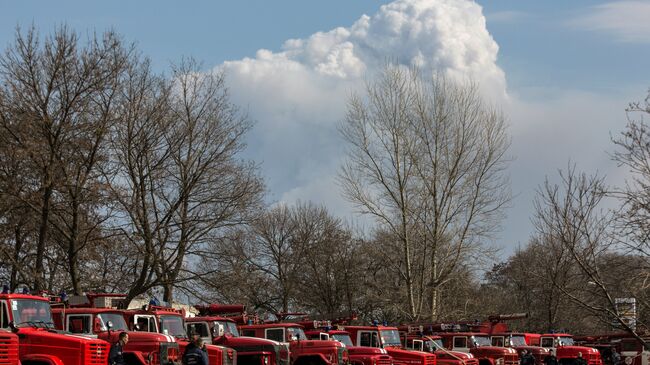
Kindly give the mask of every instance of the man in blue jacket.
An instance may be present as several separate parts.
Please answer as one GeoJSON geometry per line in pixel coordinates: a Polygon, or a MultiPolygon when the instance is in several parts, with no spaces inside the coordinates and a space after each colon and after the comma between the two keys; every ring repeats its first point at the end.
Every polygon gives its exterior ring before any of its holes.
{"type": "Polygon", "coordinates": [[[199,338],[192,342],[187,345],[182,359],[183,365],[209,365],[209,362],[207,353],[203,339],[199,337],[199,338]]]}

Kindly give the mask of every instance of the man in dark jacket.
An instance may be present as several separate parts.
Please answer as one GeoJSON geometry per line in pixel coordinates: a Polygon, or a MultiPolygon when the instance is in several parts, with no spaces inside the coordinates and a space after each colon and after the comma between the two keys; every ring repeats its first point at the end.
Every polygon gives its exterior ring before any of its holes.
{"type": "Polygon", "coordinates": [[[203,339],[199,337],[199,338],[192,342],[187,345],[182,359],[183,365],[209,365],[208,355],[204,345],[203,339]]]}
{"type": "Polygon", "coordinates": [[[558,365],[558,361],[556,356],[555,355],[555,351],[556,350],[552,349],[548,352],[550,353],[543,359],[544,365],[558,365]]]}
{"type": "Polygon", "coordinates": [[[129,339],[127,332],[119,332],[118,342],[112,345],[109,352],[108,365],[126,365],[123,355],[123,347],[127,344],[129,339]]]}
{"type": "Polygon", "coordinates": [[[582,353],[580,352],[577,353],[577,357],[574,361],[574,365],[587,365],[587,364],[586,360],[582,357],[582,353]]]}

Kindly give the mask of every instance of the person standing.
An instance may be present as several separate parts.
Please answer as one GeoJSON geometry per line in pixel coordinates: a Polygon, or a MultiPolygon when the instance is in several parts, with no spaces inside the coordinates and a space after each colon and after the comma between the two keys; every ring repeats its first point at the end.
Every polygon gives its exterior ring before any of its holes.
{"type": "Polygon", "coordinates": [[[621,362],[621,357],[619,353],[617,352],[615,348],[612,348],[611,355],[611,357],[612,365],[619,365],[621,362]]]}
{"type": "Polygon", "coordinates": [[[574,365],[587,365],[587,364],[586,360],[582,357],[582,353],[580,352],[577,353],[577,357],[574,361],[574,365]]]}
{"type": "Polygon", "coordinates": [[[128,343],[129,339],[127,332],[120,332],[118,337],[118,341],[112,345],[109,352],[108,363],[110,365],[126,365],[123,355],[123,347],[128,343]]]}
{"type": "Polygon", "coordinates": [[[189,343],[184,352],[182,360],[183,365],[209,365],[209,361],[207,353],[203,339],[199,337],[196,340],[189,343]]]}
{"type": "Polygon", "coordinates": [[[544,365],[558,365],[558,361],[556,356],[555,355],[555,351],[556,350],[552,349],[548,352],[550,353],[543,359],[544,365]]]}

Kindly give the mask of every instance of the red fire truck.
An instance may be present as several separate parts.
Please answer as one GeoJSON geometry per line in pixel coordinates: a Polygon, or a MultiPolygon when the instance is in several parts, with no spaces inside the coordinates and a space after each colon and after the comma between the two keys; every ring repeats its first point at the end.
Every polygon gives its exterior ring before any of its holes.
{"type": "Polygon", "coordinates": [[[432,353],[436,355],[437,365],[478,365],[479,361],[470,353],[452,351],[445,348],[441,337],[436,335],[426,335],[422,334],[422,329],[418,326],[404,326],[399,328],[402,342],[405,348],[432,353]]]}
{"type": "Polygon", "coordinates": [[[514,349],[505,347],[492,346],[490,338],[487,334],[476,332],[441,332],[437,334],[441,337],[446,348],[453,351],[470,353],[479,360],[479,365],[518,365],[519,361],[519,357],[517,353],[514,349]]]}
{"type": "Polygon", "coordinates": [[[18,365],[19,363],[18,336],[8,331],[9,330],[0,329],[0,365],[18,365]]]}
{"type": "MultiPolygon", "coordinates": [[[[130,310],[126,311],[127,319],[131,329],[137,331],[161,333],[175,339],[179,346],[179,350],[182,355],[190,340],[187,334],[184,320],[185,314],[184,310],[152,305],[149,305],[139,310],[130,310]]],[[[230,348],[210,344],[206,346],[210,365],[236,365],[236,351],[230,348]]]]}
{"type": "Polygon", "coordinates": [[[543,334],[540,338],[540,346],[547,349],[553,349],[560,363],[568,365],[572,364],[574,359],[578,356],[579,352],[589,365],[602,365],[602,360],[599,351],[594,348],[575,345],[572,335],[564,333],[555,333],[553,334],[543,334]]]}
{"type": "Polygon", "coordinates": [[[349,363],[348,351],[344,345],[338,341],[322,340],[309,340],[306,336],[302,326],[295,323],[267,323],[261,324],[244,325],[240,326],[241,333],[245,336],[264,338],[282,343],[289,343],[290,359],[291,365],[343,365],[349,363]]]}
{"type": "Polygon", "coordinates": [[[237,361],[239,365],[289,365],[290,355],[288,345],[280,342],[256,337],[240,336],[235,318],[245,315],[245,305],[223,305],[213,304],[211,305],[198,305],[194,307],[199,311],[199,316],[186,318],[187,333],[196,333],[209,343],[234,348],[237,352],[237,361]]]}
{"type": "Polygon", "coordinates": [[[398,329],[394,327],[378,325],[373,326],[345,326],[344,329],[349,332],[352,342],[355,346],[379,348],[384,348],[393,359],[394,364],[401,365],[436,365],[436,355],[421,351],[408,350],[402,346],[398,329]]]}
{"type": "Polygon", "coordinates": [[[535,359],[535,363],[539,365],[543,364],[544,358],[549,355],[550,351],[549,349],[539,346],[540,338],[540,334],[524,333],[519,333],[514,332],[510,333],[496,333],[491,335],[492,346],[503,346],[513,348],[520,354],[525,350],[531,352],[535,359]]]}
{"type": "Polygon", "coordinates": [[[340,342],[345,345],[348,351],[351,365],[393,365],[393,358],[388,354],[386,350],[381,348],[354,346],[350,337],[349,332],[342,330],[333,330],[328,328],[332,325],[321,326],[320,324],[315,324],[312,330],[305,331],[308,338],[325,340],[330,339],[340,342]]]}
{"type": "Polygon", "coordinates": [[[79,335],[95,336],[112,344],[118,342],[119,332],[127,332],[129,336],[129,341],[123,350],[125,360],[128,364],[137,365],[169,365],[180,364],[181,356],[178,343],[172,337],[156,333],[130,331],[125,320],[126,311],[116,309],[112,307],[111,297],[116,297],[115,294],[89,294],[85,296],[70,297],[68,307],[61,303],[52,304],[52,311],[56,328],[79,335]]]}
{"type": "Polygon", "coordinates": [[[19,344],[19,359],[23,365],[37,364],[42,365],[106,365],[109,351],[109,344],[103,340],[70,334],[66,334],[55,331],[48,298],[24,294],[0,294],[0,321],[3,329],[10,329],[17,335],[19,344]]]}

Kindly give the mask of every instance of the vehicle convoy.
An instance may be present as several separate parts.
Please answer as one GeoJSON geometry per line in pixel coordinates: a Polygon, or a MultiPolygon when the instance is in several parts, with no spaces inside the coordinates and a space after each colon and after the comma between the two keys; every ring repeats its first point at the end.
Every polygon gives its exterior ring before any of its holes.
{"type": "Polygon", "coordinates": [[[110,302],[103,299],[116,296],[113,294],[106,295],[100,294],[89,294],[85,296],[70,297],[68,306],[64,306],[63,303],[53,305],[52,309],[55,327],[60,330],[64,330],[78,335],[95,336],[112,344],[117,342],[119,333],[126,331],[129,335],[129,340],[122,350],[126,363],[130,365],[171,365],[180,364],[181,356],[178,343],[171,337],[156,333],[130,331],[125,320],[125,310],[120,310],[110,307],[110,302]]]}
{"type": "MultiPolygon", "coordinates": [[[[131,329],[135,331],[150,332],[154,332],[169,336],[174,339],[178,343],[180,353],[183,354],[190,340],[186,331],[184,319],[186,311],[177,309],[152,305],[148,305],[141,309],[137,310],[128,310],[125,312],[131,329]]],[[[236,351],[230,348],[209,344],[206,347],[210,365],[236,365],[236,351]]]]}
{"type": "Polygon", "coordinates": [[[384,348],[354,346],[350,336],[349,332],[342,330],[334,330],[326,328],[319,329],[320,326],[316,325],[312,330],[304,331],[309,339],[326,339],[328,338],[343,343],[346,347],[348,351],[350,362],[353,365],[392,365],[393,360],[384,348]]]}
{"type": "Polygon", "coordinates": [[[245,305],[213,305],[198,305],[194,307],[199,311],[199,316],[186,318],[186,328],[188,333],[195,333],[202,337],[206,342],[231,348],[237,350],[237,361],[239,365],[289,365],[290,355],[288,345],[275,341],[256,337],[240,336],[235,320],[230,317],[224,317],[224,315],[237,315],[242,316],[245,312],[245,305]]]}
{"type": "Polygon", "coordinates": [[[504,345],[513,347],[520,351],[524,349],[531,350],[536,359],[536,363],[541,363],[550,350],[553,349],[560,364],[572,364],[580,352],[589,365],[603,365],[599,352],[593,348],[582,346],[576,346],[571,335],[558,333],[541,335],[523,332],[519,333],[511,332],[505,322],[511,320],[526,318],[528,316],[524,313],[516,313],[491,316],[484,322],[479,325],[481,331],[492,335],[492,341],[499,343],[503,337],[504,345]],[[510,338],[510,341],[506,341],[507,334],[510,338]]]}
{"type": "Polygon", "coordinates": [[[397,327],[376,325],[374,326],[345,326],[344,328],[350,335],[352,342],[355,346],[365,347],[380,348],[385,349],[388,354],[393,358],[393,363],[399,365],[436,365],[436,355],[431,353],[420,351],[409,350],[403,347],[397,327]]]}
{"type": "Polygon", "coordinates": [[[329,340],[309,340],[306,336],[302,326],[295,323],[266,323],[258,324],[244,325],[240,326],[241,333],[245,336],[264,338],[282,343],[289,343],[290,365],[344,365],[349,363],[349,356],[347,348],[341,342],[329,340]]]}
{"type": "Polygon", "coordinates": [[[109,344],[103,340],[59,332],[55,330],[48,298],[24,294],[0,294],[0,322],[3,329],[10,329],[18,338],[18,357],[22,365],[106,365],[109,351],[109,344]]]}
{"type": "Polygon", "coordinates": [[[479,361],[470,353],[452,351],[445,348],[441,337],[436,335],[423,335],[419,326],[405,326],[399,328],[401,340],[405,348],[432,353],[436,355],[436,360],[438,365],[478,365],[479,361]]]}
{"type": "Polygon", "coordinates": [[[599,352],[596,348],[575,345],[572,334],[555,333],[553,334],[542,334],[540,338],[540,346],[547,349],[554,349],[559,362],[562,364],[570,365],[578,355],[578,353],[581,353],[583,358],[587,361],[588,365],[602,365],[602,360],[599,352]]]}
{"type": "Polygon", "coordinates": [[[0,329],[0,365],[18,365],[19,363],[18,336],[8,330],[0,329]]]}

